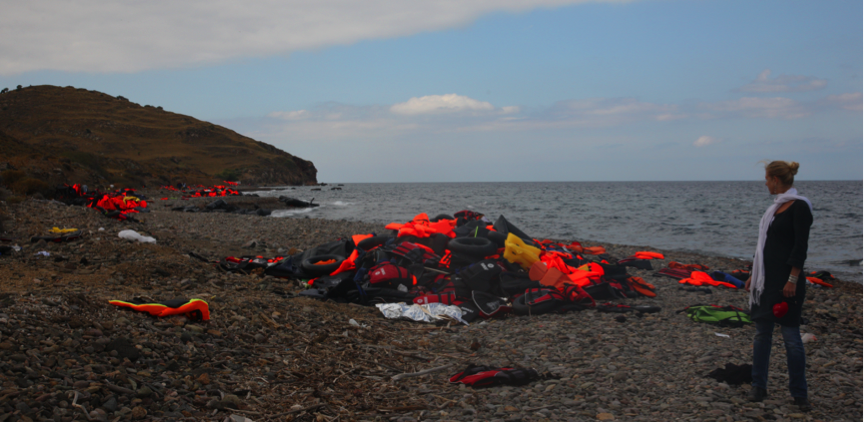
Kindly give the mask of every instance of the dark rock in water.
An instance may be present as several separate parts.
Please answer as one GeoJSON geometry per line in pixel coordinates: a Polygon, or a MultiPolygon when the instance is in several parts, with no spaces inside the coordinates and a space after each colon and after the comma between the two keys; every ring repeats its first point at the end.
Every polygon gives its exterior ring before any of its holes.
{"type": "Polygon", "coordinates": [[[122,337],[113,340],[105,346],[105,351],[117,351],[117,357],[121,358],[127,358],[131,361],[136,361],[140,356],[140,351],[127,339],[122,337]]]}

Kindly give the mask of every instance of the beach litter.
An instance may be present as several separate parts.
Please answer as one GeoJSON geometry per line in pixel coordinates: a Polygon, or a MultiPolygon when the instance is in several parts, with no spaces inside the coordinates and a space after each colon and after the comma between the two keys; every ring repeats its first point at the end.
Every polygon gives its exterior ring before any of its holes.
{"type": "Polygon", "coordinates": [[[144,236],[133,230],[123,230],[118,233],[118,236],[123,239],[147,243],[156,243],[156,239],[152,237],[148,236],[144,236]]]}
{"type": "Polygon", "coordinates": [[[466,325],[469,324],[462,319],[462,311],[460,307],[456,306],[450,306],[439,303],[433,303],[420,305],[416,304],[407,305],[404,303],[386,303],[384,304],[376,304],[376,306],[386,318],[391,319],[407,318],[414,321],[433,322],[443,320],[450,318],[466,325]]]}
{"type": "Polygon", "coordinates": [[[811,333],[803,333],[801,336],[802,343],[807,343],[814,342],[818,341],[815,335],[811,333]]]}

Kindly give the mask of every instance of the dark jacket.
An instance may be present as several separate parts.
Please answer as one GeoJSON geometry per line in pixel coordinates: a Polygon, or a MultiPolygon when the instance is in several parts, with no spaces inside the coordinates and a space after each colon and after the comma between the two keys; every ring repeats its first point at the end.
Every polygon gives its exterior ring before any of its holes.
{"type": "Polygon", "coordinates": [[[765,275],[765,282],[759,305],[754,305],[751,310],[751,316],[752,320],[771,319],[780,324],[786,326],[796,327],[800,325],[802,307],[805,296],[806,279],[803,271],[807,253],[810,227],[813,221],[813,216],[807,203],[801,200],[795,200],[791,206],[783,212],[776,215],[767,232],[767,236],[763,252],[765,275]],[[788,280],[792,267],[796,267],[802,270],[797,283],[795,297],[787,298],[782,295],[782,291],[788,280]],[[784,301],[788,302],[789,312],[783,318],[776,318],[773,313],[773,306],[784,301]]]}

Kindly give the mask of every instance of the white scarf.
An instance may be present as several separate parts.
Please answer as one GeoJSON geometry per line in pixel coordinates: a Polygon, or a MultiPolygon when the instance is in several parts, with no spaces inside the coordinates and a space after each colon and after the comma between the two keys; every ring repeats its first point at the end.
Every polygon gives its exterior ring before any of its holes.
{"type": "Polygon", "coordinates": [[[761,294],[763,293],[765,277],[764,272],[764,263],[763,252],[767,236],[767,231],[774,219],[776,210],[786,202],[794,200],[802,200],[806,202],[812,211],[812,204],[808,198],[798,195],[796,188],[790,188],[787,191],[776,196],[774,202],[766,211],[760,221],[759,230],[759,234],[756,251],[753,262],[753,266],[751,274],[750,295],[750,306],[759,304],[761,294]]]}

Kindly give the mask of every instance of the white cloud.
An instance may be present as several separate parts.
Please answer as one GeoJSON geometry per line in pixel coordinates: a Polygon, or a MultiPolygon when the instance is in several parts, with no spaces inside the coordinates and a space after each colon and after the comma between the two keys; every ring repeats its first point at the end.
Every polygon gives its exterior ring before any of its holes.
{"type": "Polygon", "coordinates": [[[781,75],[775,78],[770,78],[771,71],[765,68],[757,77],[754,81],[737,89],[738,92],[768,93],[791,92],[799,92],[816,90],[825,88],[828,85],[826,80],[812,77],[792,75],[781,75]]]}
{"type": "Polygon", "coordinates": [[[862,92],[857,92],[855,93],[846,93],[838,95],[831,95],[826,98],[827,102],[839,106],[844,109],[853,111],[862,112],[862,92]]]}
{"type": "MultiPolygon", "coordinates": [[[[651,103],[631,98],[600,98],[560,101],[547,108],[524,110],[516,106],[498,107],[490,103],[455,94],[416,97],[404,102],[391,105],[357,106],[330,102],[307,110],[279,111],[268,114],[272,126],[281,128],[278,132],[315,140],[338,139],[356,139],[373,140],[378,136],[392,136],[412,134],[499,133],[605,128],[650,122],[660,125],[667,125],[674,121],[726,119],[797,119],[818,113],[841,109],[861,110],[862,93],[847,93],[827,97],[816,102],[800,103],[788,98],[780,97],[767,98],[745,97],[727,101],[689,105],[651,103]]],[[[722,141],[718,138],[703,135],[693,142],[694,147],[702,147],[722,141]]]]}
{"type": "Polygon", "coordinates": [[[280,119],[285,120],[301,120],[309,117],[310,113],[305,110],[299,110],[295,111],[279,111],[268,114],[268,117],[280,119]]]}
{"type": "Polygon", "coordinates": [[[668,113],[670,114],[664,114],[658,115],[654,118],[658,121],[669,121],[683,119],[691,116],[687,114],[674,114],[668,113]]]}
{"type": "Polygon", "coordinates": [[[7,75],[44,69],[83,72],[130,72],[218,63],[238,58],[263,57],[289,53],[293,51],[354,43],[363,40],[389,38],[445,29],[467,24],[485,14],[495,12],[521,12],[537,8],[589,2],[619,2],[623,0],[461,0],[412,2],[393,0],[245,0],[158,0],[136,1],[94,0],[42,0],[38,1],[5,1],[0,20],[0,74],[7,75]]]}
{"type": "MultiPolygon", "coordinates": [[[[791,99],[782,97],[766,98],[748,97],[743,97],[738,99],[713,103],[702,103],[697,106],[698,108],[716,112],[720,112],[728,117],[767,118],[772,118],[793,119],[805,117],[811,114],[806,108],[797,102],[791,99]]],[[[721,116],[711,115],[711,117],[723,117],[721,116]]]]}
{"type": "Polygon", "coordinates": [[[697,147],[701,147],[705,146],[719,142],[719,140],[713,137],[712,137],[704,135],[698,138],[693,144],[693,145],[697,147]]]}
{"type": "Polygon", "coordinates": [[[432,95],[420,97],[414,97],[403,103],[395,104],[389,108],[392,113],[403,115],[438,114],[443,113],[472,112],[485,112],[494,110],[496,108],[490,103],[476,100],[468,97],[455,94],[446,94],[444,95],[432,95]]]}
{"type": "Polygon", "coordinates": [[[593,127],[615,125],[640,120],[656,120],[660,121],[674,119],[679,116],[676,112],[679,108],[675,105],[650,103],[631,98],[593,98],[589,99],[562,101],[555,104],[535,118],[559,122],[567,121],[576,126],[589,126],[593,127]]]}

